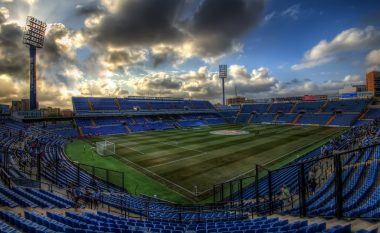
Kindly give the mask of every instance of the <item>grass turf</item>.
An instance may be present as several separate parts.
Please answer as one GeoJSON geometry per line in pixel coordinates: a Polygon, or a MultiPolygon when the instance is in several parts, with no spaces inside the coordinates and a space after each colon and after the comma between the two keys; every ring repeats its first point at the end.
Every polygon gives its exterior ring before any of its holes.
{"type": "MultiPolygon", "coordinates": [[[[282,166],[322,144],[334,135],[339,134],[345,130],[341,128],[274,125],[216,125],[207,127],[160,131],[156,131],[94,138],[89,141],[79,140],[67,145],[66,152],[71,159],[87,164],[125,172],[125,184],[130,192],[143,193],[149,195],[155,194],[164,199],[182,203],[188,201],[193,194],[196,184],[199,193],[208,191],[213,185],[252,172],[255,164],[259,164],[274,169],[282,166]],[[101,157],[96,154],[93,159],[89,148],[83,153],[83,145],[87,143],[106,140],[116,143],[116,155],[112,157],[101,157]],[[223,129],[234,130],[242,129],[250,132],[250,134],[236,136],[211,134],[210,131],[223,129]]],[[[90,143],[86,146],[90,148],[90,143]]]]}

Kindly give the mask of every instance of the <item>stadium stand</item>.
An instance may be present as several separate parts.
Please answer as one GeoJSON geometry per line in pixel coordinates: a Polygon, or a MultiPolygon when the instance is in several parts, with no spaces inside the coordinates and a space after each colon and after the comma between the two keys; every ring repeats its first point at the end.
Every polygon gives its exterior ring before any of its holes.
{"type": "Polygon", "coordinates": [[[297,116],[297,114],[279,114],[275,122],[278,123],[287,123],[289,124],[294,122],[294,121],[297,116]]]}
{"type": "Polygon", "coordinates": [[[297,123],[302,124],[314,124],[325,125],[331,116],[330,114],[312,114],[304,113],[306,114],[302,114],[300,118],[298,119],[297,123]]]}
{"type": "Polygon", "coordinates": [[[306,101],[304,102],[300,102],[296,104],[295,111],[296,113],[303,112],[312,113],[316,113],[320,111],[322,106],[326,103],[323,101],[306,101]]]}
{"type": "Polygon", "coordinates": [[[356,114],[336,114],[335,118],[330,122],[330,125],[346,126],[350,126],[353,125],[354,121],[358,118],[358,115],[356,114]]]}
{"type": "MultiPolygon", "coordinates": [[[[102,212],[92,213],[88,212],[80,213],[75,213],[67,212],[64,214],[59,214],[47,212],[46,216],[35,212],[24,212],[24,216],[21,217],[11,212],[0,212],[0,218],[7,223],[11,225],[29,232],[127,232],[139,233],[144,232],[163,232],[168,233],[191,232],[222,232],[220,233],[234,232],[308,232],[312,233],[317,232],[350,232],[351,225],[342,226],[338,225],[326,230],[326,224],[308,224],[307,221],[298,221],[290,223],[289,221],[276,218],[259,217],[252,220],[221,222],[193,223],[188,224],[171,222],[145,220],[145,221],[119,217],[111,214],[102,212]]],[[[8,229],[12,227],[3,223],[8,229]]]]}
{"type": "Polygon", "coordinates": [[[224,106],[222,105],[218,107],[218,112],[221,118],[223,118],[226,122],[231,123],[235,123],[236,121],[236,116],[237,114],[240,110],[240,106],[224,106]]]}
{"type": "Polygon", "coordinates": [[[252,119],[251,122],[254,123],[272,123],[276,114],[271,113],[268,113],[264,114],[255,114],[252,119]]]}
{"type": "Polygon", "coordinates": [[[380,115],[380,109],[371,108],[365,115],[364,118],[367,119],[375,119],[379,117],[380,115]]]}
{"type": "Polygon", "coordinates": [[[365,108],[370,102],[370,100],[366,99],[358,99],[356,100],[348,100],[330,101],[328,102],[323,111],[326,112],[342,111],[345,112],[362,112],[365,108]]]}
{"type": "MultiPolygon", "coordinates": [[[[312,101],[290,102],[266,104],[243,104],[240,113],[237,113],[236,123],[258,123],[295,124],[318,125],[345,126],[351,126],[357,124],[359,117],[367,115],[371,118],[371,113],[375,116],[380,114],[375,110],[371,110],[371,108],[367,114],[365,111],[372,100],[370,99],[361,99],[357,100],[346,100],[324,101],[312,101]],[[256,113],[251,119],[250,113],[256,113]],[[264,115],[269,113],[274,115],[264,115]]],[[[360,125],[365,122],[358,123],[360,125]]]]}
{"type": "Polygon", "coordinates": [[[271,113],[278,113],[276,112],[288,113],[290,112],[294,104],[295,103],[288,103],[273,103],[270,107],[268,112],[271,113]]]}
{"type": "Polygon", "coordinates": [[[268,109],[269,105],[270,104],[244,104],[243,103],[241,112],[244,113],[250,113],[254,112],[259,113],[266,113],[268,109]]]}
{"type": "MultiPolygon", "coordinates": [[[[301,164],[304,168],[305,182],[309,182],[312,175],[318,181],[314,192],[310,189],[309,183],[305,183],[306,188],[305,205],[305,211],[307,216],[334,216],[336,213],[337,203],[335,198],[337,193],[336,188],[336,182],[334,166],[333,162],[334,158],[330,153],[332,151],[345,151],[357,148],[365,148],[353,152],[341,153],[340,158],[342,166],[342,196],[343,202],[342,209],[342,213],[344,217],[352,218],[356,217],[371,218],[377,218],[380,216],[378,206],[380,201],[378,175],[380,170],[378,166],[380,159],[380,149],[378,145],[373,146],[380,135],[380,121],[376,120],[364,126],[354,128],[319,148],[318,148],[293,162],[292,164],[301,164]]],[[[251,200],[256,198],[256,190],[260,190],[260,196],[265,199],[268,197],[270,190],[273,190],[272,198],[274,198],[273,206],[277,206],[286,214],[300,215],[300,208],[297,201],[295,201],[296,197],[300,191],[299,186],[301,181],[299,177],[299,166],[294,166],[290,166],[273,171],[271,171],[271,188],[269,189],[268,184],[267,177],[260,179],[258,185],[254,184],[243,189],[241,194],[236,194],[227,198],[230,200],[238,200],[242,198],[246,200],[251,200]],[[282,189],[285,186],[289,188],[291,198],[284,198],[282,189]]],[[[245,202],[246,208],[252,208],[252,206],[245,202]]]]}
{"type": "MultiPolygon", "coordinates": [[[[64,146],[68,141],[67,137],[77,137],[63,131],[73,131],[73,124],[77,126],[83,134],[102,135],[200,126],[225,123],[227,118],[234,119],[239,123],[282,123],[315,124],[325,125],[330,120],[329,125],[350,126],[357,123],[358,116],[367,106],[370,101],[347,101],[340,103],[313,103],[310,107],[305,103],[248,104],[239,109],[219,109],[218,113],[208,101],[120,99],[122,98],[78,98],[73,99],[74,108],[79,112],[87,113],[99,111],[112,113],[112,116],[99,115],[83,116],[76,116],[74,122],[64,122],[32,124],[25,124],[9,120],[0,127],[1,162],[7,157],[9,164],[6,169],[12,181],[12,185],[0,184],[0,204],[11,209],[0,210],[0,232],[163,232],[167,233],[192,232],[351,232],[354,225],[344,224],[327,227],[326,223],[310,223],[305,220],[290,221],[275,217],[252,217],[247,214],[259,213],[267,215],[277,213],[289,215],[318,216],[332,217],[337,215],[337,209],[340,205],[337,200],[337,173],[341,179],[342,217],[349,218],[365,218],[376,219],[380,218],[379,147],[376,143],[380,135],[378,116],[379,112],[370,109],[360,121],[367,121],[363,125],[352,128],[328,143],[297,159],[289,166],[268,172],[270,176],[263,176],[231,196],[223,197],[221,201],[233,201],[226,205],[222,202],[215,206],[197,205],[188,207],[132,195],[121,188],[93,176],[67,160],[63,150],[64,146]],[[64,195],[42,189],[38,186],[28,187],[19,180],[27,181],[31,178],[27,171],[36,160],[38,154],[44,154],[41,158],[43,179],[61,189],[71,191],[74,184],[83,191],[88,189],[102,191],[101,203],[124,214],[120,216],[104,212],[106,208],[96,212],[86,210],[82,211],[66,210],[75,206],[75,202],[64,195]],[[157,114],[135,115],[117,115],[124,111],[135,111],[137,106],[142,111],[161,112],[157,114]],[[312,176],[318,180],[315,188],[308,184],[312,176]],[[289,190],[290,197],[284,196],[285,185],[289,190]],[[140,219],[128,217],[126,213],[131,214],[140,219]],[[304,199],[298,197],[305,191],[304,199]],[[15,207],[22,207],[21,212],[17,211],[15,207]],[[336,153],[341,153],[337,160],[336,153]],[[354,104],[360,107],[351,108],[354,104]],[[56,211],[50,208],[63,209],[56,211]],[[321,106],[325,106],[321,114],[321,106]],[[337,152],[332,155],[329,151],[337,152]]],[[[360,230],[356,232],[376,232],[376,228],[371,231],[360,230]]]]}
{"type": "Polygon", "coordinates": [[[201,100],[189,100],[165,98],[92,98],[73,97],[72,100],[76,116],[75,121],[81,136],[90,136],[105,135],[124,134],[134,132],[174,129],[184,127],[197,127],[209,125],[226,123],[210,102],[201,100]],[[87,105],[92,107],[86,109],[87,105]],[[128,116],[124,116],[128,112],[128,116]]]}

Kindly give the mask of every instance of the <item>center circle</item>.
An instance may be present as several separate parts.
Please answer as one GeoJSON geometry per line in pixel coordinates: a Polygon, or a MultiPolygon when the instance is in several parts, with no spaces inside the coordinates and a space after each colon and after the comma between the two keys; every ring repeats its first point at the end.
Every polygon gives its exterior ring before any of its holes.
{"type": "Polygon", "coordinates": [[[249,134],[249,131],[241,130],[215,130],[217,131],[212,131],[209,133],[216,135],[231,135],[229,136],[234,135],[232,136],[237,135],[245,135],[249,134]]]}

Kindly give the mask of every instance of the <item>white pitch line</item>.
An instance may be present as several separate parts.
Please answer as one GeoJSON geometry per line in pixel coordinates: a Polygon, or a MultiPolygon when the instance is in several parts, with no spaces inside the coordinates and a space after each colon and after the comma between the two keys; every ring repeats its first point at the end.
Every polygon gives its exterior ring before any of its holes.
{"type": "Polygon", "coordinates": [[[117,146],[123,147],[134,151],[140,154],[144,155],[146,154],[133,148],[122,144],[117,144],[117,146]]]}
{"type": "Polygon", "coordinates": [[[173,146],[174,147],[179,148],[190,151],[194,151],[200,153],[205,153],[199,150],[186,148],[186,147],[177,146],[166,142],[164,141],[160,141],[160,143],[167,145],[173,146]]]}
{"type": "Polygon", "coordinates": [[[169,164],[185,160],[192,158],[198,157],[204,155],[204,154],[208,154],[207,152],[203,152],[203,153],[196,155],[192,156],[179,159],[164,163],[156,165],[154,165],[146,168],[153,168],[158,167],[169,164]]]}
{"type": "MultiPolygon", "coordinates": [[[[146,171],[151,174],[160,178],[161,179],[165,180],[166,182],[170,183],[175,186],[193,195],[194,195],[194,192],[191,191],[169,180],[159,175],[154,172],[150,171],[150,170],[139,165],[126,158],[115,153],[115,155],[119,157],[121,159],[133,164],[141,169],[146,171]]],[[[184,197],[189,198],[182,194],[172,189],[171,190],[173,191],[184,197]]]]}
{"type": "MultiPolygon", "coordinates": [[[[328,135],[327,136],[308,144],[309,145],[299,147],[285,154],[266,163],[260,166],[265,166],[271,163],[281,159],[291,154],[308,147],[327,138],[328,138],[335,134],[339,134],[336,132],[335,132],[328,135]]],[[[251,172],[255,170],[255,168],[253,168],[243,173],[229,179],[222,182],[223,183],[229,182],[234,180],[251,172]]],[[[202,194],[211,190],[213,189],[211,188],[207,189],[202,192],[199,192],[199,194],[202,194]]],[[[312,150],[308,152],[309,154],[312,150]]]]}
{"type": "Polygon", "coordinates": [[[150,136],[148,136],[148,139],[154,141],[152,142],[156,142],[171,146],[182,149],[190,151],[192,151],[200,153],[205,153],[202,151],[194,149],[190,149],[185,147],[174,145],[170,143],[164,141],[160,141],[156,138],[154,138],[150,136]]]}

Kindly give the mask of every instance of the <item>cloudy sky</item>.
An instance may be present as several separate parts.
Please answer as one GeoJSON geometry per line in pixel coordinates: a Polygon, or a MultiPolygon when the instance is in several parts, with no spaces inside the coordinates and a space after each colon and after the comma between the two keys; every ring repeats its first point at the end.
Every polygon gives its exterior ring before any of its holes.
{"type": "Polygon", "coordinates": [[[226,84],[227,96],[235,96],[235,87],[239,95],[256,98],[310,94],[332,94],[345,85],[363,83],[366,70],[380,69],[380,1],[338,0],[303,0],[104,0],[0,0],[0,103],[8,103],[13,99],[28,98],[28,48],[21,43],[26,16],[32,15],[48,23],[44,48],[38,51],[38,99],[41,106],[71,107],[71,96],[115,96],[124,97],[131,95],[168,96],[207,99],[215,103],[219,102],[221,93],[220,82],[217,77],[218,64],[229,64],[229,76],[226,84]]]}

